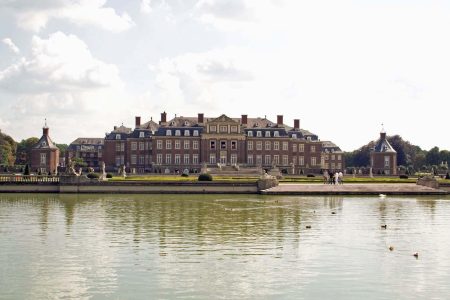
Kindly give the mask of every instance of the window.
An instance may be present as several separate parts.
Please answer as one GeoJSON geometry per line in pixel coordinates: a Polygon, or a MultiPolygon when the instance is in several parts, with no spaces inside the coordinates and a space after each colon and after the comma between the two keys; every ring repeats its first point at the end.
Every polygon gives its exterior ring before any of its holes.
{"type": "Polygon", "coordinates": [[[293,152],[297,152],[297,144],[293,144],[292,147],[293,152]]]}
{"type": "Polygon", "coordinates": [[[184,136],[190,136],[190,131],[188,130],[184,130],[184,136]]]}
{"type": "Polygon", "coordinates": [[[178,165],[181,164],[181,158],[180,154],[175,154],[175,158],[174,163],[178,165]]]}
{"type": "Polygon", "coordinates": [[[162,163],[162,154],[157,154],[157,164],[161,165],[162,163]]]}
{"type": "Polygon", "coordinates": [[[247,160],[247,164],[252,165],[253,165],[253,155],[248,155],[247,160]]]}
{"type": "Polygon", "coordinates": [[[145,132],[139,132],[139,138],[144,138],[145,136],[145,132]]]}
{"type": "Polygon", "coordinates": [[[189,126],[189,122],[187,121],[185,121],[184,124],[184,126],[189,126]]]}
{"type": "Polygon", "coordinates": [[[315,146],[311,146],[310,150],[311,148],[311,152],[315,152],[316,149],[315,146]]]}
{"type": "Polygon", "coordinates": [[[166,140],[166,149],[172,149],[172,141],[170,140],[166,140]]]}
{"type": "Polygon", "coordinates": [[[304,152],[304,144],[299,144],[298,148],[299,150],[299,152],[304,152]]]}
{"type": "Polygon", "coordinates": [[[265,144],[265,150],[271,150],[271,142],[270,141],[266,141],[265,144]]]}
{"type": "Polygon", "coordinates": [[[282,158],[282,165],[288,165],[288,155],[283,155],[282,158]]]}
{"type": "Polygon", "coordinates": [[[279,131],[275,131],[274,133],[274,137],[279,137],[279,131]]]}
{"type": "Polygon", "coordinates": [[[190,149],[190,141],[189,140],[185,140],[184,143],[184,149],[186,150],[190,149]]]}
{"type": "Polygon", "coordinates": [[[181,136],[181,131],[179,130],[175,130],[175,136],[181,136]]]}
{"type": "Polygon", "coordinates": [[[262,150],[262,141],[257,141],[256,144],[256,150],[262,150]]]}
{"type": "Polygon", "coordinates": [[[139,150],[142,151],[144,150],[145,144],[144,142],[140,142],[139,145],[139,150]]]}
{"type": "Polygon", "coordinates": [[[210,155],[210,159],[209,160],[210,164],[215,164],[216,162],[216,155],[211,153],[210,155]]]}
{"type": "Polygon", "coordinates": [[[341,163],[337,163],[337,169],[341,169],[342,166],[341,163]]]}
{"type": "Polygon", "coordinates": [[[269,155],[265,155],[265,163],[266,165],[270,165],[271,163],[271,156],[269,155]]]}
{"type": "Polygon", "coordinates": [[[157,149],[162,149],[162,140],[157,140],[157,149]]]}
{"type": "Polygon", "coordinates": [[[253,137],[253,131],[248,131],[247,134],[248,137],[253,137]]]}
{"type": "Polygon", "coordinates": [[[231,126],[231,132],[233,133],[237,133],[238,131],[237,126],[231,126]]]}
{"type": "Polygon", "coordinates": [[[98,157],[101,158],[102,156],[102,152],[100,150],[98,153],[98,157]]]}
{"type": "Polygon", "coordinates": [[[260,155],[256,155],[256,165],[262,165],[262,156],[260,155]]]}
{"type": "Polygon", "coordinates": [[[135,155],[131,155],[131,163],[132,165],[136,165],[137,161],[137,156],[135,155]]]}
{"type": "Polygon", "coordinates": [[[237,154],[231,154],[230,161],[231,164],[237,164],[237,154]]]}
{"type": "Polygon", "coordinates": [[[116,140],[120,140],[121,139],[121,135],[120,134],[116,134],[116,140]]]}
{"type": "Polygon", "coordinates": [[[304,156],[299,156],[299,165],[302,166],[304,165],[304,156]]]}
{"type": "Polygon", "coordinates": [[[292,138],[295,139],[297,139],[297,134],[292,134],[292,138]]]}
{"type": "Polygon", "coordinates": [[[220,141],[220,149],[226,149],[227,147],[227,142],[225,141],[220,141]]]}
{"type": "Polygon", "coordinates": [[[237,150],[237,141],[231,141],[231,150],[237,150]]]}
{"type": "Polygon", "coordinates": [[[277,166],[279,163],[279,155],[274,155],[273,160],[273,161],[277,166]]]}
{"type": "Polygon", "coordinates": [[[340,160],[342,159],[340,154],[338,155],[337,156],[337,160],[341,161],[340,160]]]}
{"type": "Polygon", "coordinates": [[[175,140],[175,149],[180,149],[180,144],[181,146],[180,140],[175,140]]]}
{"type": "Polygon", "coordinates": [[[149,156],[150,155],[145,155],[145,164],[149,164],[149,158],[150,160],[149,156]]]}
{"type": "Polygon", "coordinates": [[[283,142],[282,146],[282,150],[284,151],[287,151],[288,149],[288,142],[283,142]]]}
{"type": "Polygon", "coordinates": [[[327,154],[324,155],[324,160],[328,160],[329,159],[329,155],[327,154]]]}
{"type": "Polygon", "coordinates": [[[220,132],[223,133],[227,133],[228,131],[228,126],[220,126],[220,132]]]}
{"type": "Polygon", "coordinates": [[[171,164],[171,154],[166,154],[165,161],[166,164],[171,164]]]}
{"type": "Polygon", "coordinates": [[[142,165],[145,163],[145,156],[141,155],[140,157],[139,155],[139,164],[142,165]]]}
{"type": "Polygon", "coordinates": [[[311,157],[311,166],[316,166],[316,157],[311,157]]]}
{"type": "Polygon", "coordinates": [[[116,147],[116,152],[120,152],[121,151],[121,147],[120,143],[116,143],[115,145],[116,147]]]}
{"type": "Polygon", "coordinates": [[[333,155],[335,154],[331,155],[331,160],[335,160],[335,155],[333,155]]]}
{"type": "Polygon", "coordinates": [[[170,130],[166,130],[166,136],[171,136],[172,135],[172,131],[169,129],[170,130]]]}
{"type": "Polygon", "coordinates": [[[190,161],[189,156],[189,154],[184,154],[184,160],[183,158],[184,165],[189,165],[190,161]]]}
{"type": "Polygon", "coordinates": [[[331,169],[333,169],[334,171],[335,167],[335,163],[331,163],[331,169]]]}
{"type": "Polygon", "coordinates": [[[132,142],[131,145],[131,149],[132,151],[136,151],[137,149],[137,142],[132,142]]]}
{"type": "Polygon", "coordinates": [[[262,132],[261,131],[257,131],[257,137],[262,137],[262,132]]]}
{"type": "Polygon", "coordinates": [[[253,150],[253,141],[248,141],[247,144],[247,149],[249,150],[253,150]]]}
{"type": "Polygon", "coordinates": [[[217,131],[217,127],[215,125],[211,125],[210,128],[210,132],[216,132],[217,131]]]}
{"type": "Polygon", "coordinates": [[[270,132],[271,131],[266,131],[265,133],[265,137],[271,137],[270,132]]]}
{"type": "Polygon", "coordinates": [[[389,167],[390,165],[390,157],[388,156],[384,156],[384,165],[385,167],[389,167]]]}
{"type": "Polygon", "coordinates": [[[193,149],[197,150],[199,148],[199,144],[198,141],[193,141],[193,149]]]}
{"type": "Polygon", "coordinates": [[[213,140],[211,141],[210,142],[210,149],[215,150],[216,148],[216,142],[217,141],[213,140]]]}
{"type": "Polygon", "coordinates": [[[194,130],[193,132],[193,136],[199,136],[199,131],[198,130],[194,130]]]}
{"type": "Polygon", "coordinates": [[[279,148],[279,142],[277,141],[275,142],[274,143],[274,150],[277,150],[278,152],[279,148]]]}
{"type": "Polygon", "coordinates": [[[120,166],[121,165],[121,161],[120,156],[116,156],[115,159],[116,166],[120,166]]]}
{"type": "Polygon", "coordinates": [[[193,159],[193,164],[199,164],[199,159],[198,154],[193,154],[192,161],[193,159]]]}
{"type": "Polygon", "coordinates": [[[46,164],[46,153],[40,153],[40,164],[46,164]]]}
{"type": "Polygon", "coordinates": [[[293,165],[296,165],[297,163],[297,158],[298,157],[294,156],[293,155],[292,160],[293,165]]]}

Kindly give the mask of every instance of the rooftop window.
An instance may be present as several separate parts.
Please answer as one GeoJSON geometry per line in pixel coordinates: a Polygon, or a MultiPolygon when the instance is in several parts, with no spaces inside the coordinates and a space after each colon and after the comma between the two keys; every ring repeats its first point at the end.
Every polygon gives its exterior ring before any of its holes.
{"type": "Polygon", "coordinates": [[[170,130],[166,130],[166,136],[171,136],[172,135],[172,131],[170,130]]]}
{"type": "Polygon", "coordinates": [[[270,131],[266,131],[265,133],[265,137],[270,137],[271,135],[270,136],[270,131]]]}
{"type": "Polygon", "coordinates": [[[274,133],[274,137],[279,137],[279,131],[275,131],[274,133]]]}
{"type": "Polygon", "coordinates": [[[253,131],[248,131],[247,134],[249,137],[253,137],[253,131]]]}

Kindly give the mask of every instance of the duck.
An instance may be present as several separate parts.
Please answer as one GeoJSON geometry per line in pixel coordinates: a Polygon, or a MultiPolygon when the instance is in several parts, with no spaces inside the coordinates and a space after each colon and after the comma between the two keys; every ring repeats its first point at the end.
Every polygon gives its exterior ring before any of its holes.
{"type": "Polygon", "coordinates": [[[311,229],[311,225],[306,225],[306,229],[311,229]]]}
{"type": "Polygon", "coordinates": [[[333,211],[332,213],[331,211],[331,214],[335,214],[337,213],[333,211]]]}
{"type": "Polygon", "coordinates": [[[390,251],[393,251],[394,249],[393,245],[392,247],[391,245],[389,248],[390,251]]]}
{"type": "Polygon", "coordinates": [[[387,225],[385,224],[386,225],[381,225],[382,230],[383,229],[387,229],[387,225]]]}
{"type": "Polygon", "coordinates": [[[418,252],[416,252],[412,255],[416,258],[418,258],[419,255],[418,252]]]}

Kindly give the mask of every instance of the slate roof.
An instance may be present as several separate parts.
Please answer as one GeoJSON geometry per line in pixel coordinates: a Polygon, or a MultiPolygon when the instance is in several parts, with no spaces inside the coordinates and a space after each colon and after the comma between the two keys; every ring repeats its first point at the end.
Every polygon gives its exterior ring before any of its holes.
{"type": "Polygon", "coordinates": [[[51,139],[48,135],[43,135],[39,140],[33,147],[33,149],[58,149],[51,139]]]}
{"type": "Polygon", "coordinates": [[[322,151],[325,152],[342,152],[342,151],[339,146],[330,141],[322,141],[322,151]]]}
{"type": "Polygon", "coordinates": [[[145,123],[141,124],[138,128],[140,129],[144,129],[149,130],[153,132],[158,130],[159,126],[159,124],[158,124],[151,119],[151,120],[145,123]]]}
{"type": "Polygon", "coordinates": [[[98,145],[103,145],[104,143],[104,138],[78,138],[72,142],[71,145],[74,144],[81,144],[98,145]]]}
{"type": "Polygon", "coordinates": [[[373,149],[374,152],[385,153],[387,152],[392,153],[397,153],[387,140],[385,137],[384,139],[382,135],[375,143],[375,147],[373,149]]]}

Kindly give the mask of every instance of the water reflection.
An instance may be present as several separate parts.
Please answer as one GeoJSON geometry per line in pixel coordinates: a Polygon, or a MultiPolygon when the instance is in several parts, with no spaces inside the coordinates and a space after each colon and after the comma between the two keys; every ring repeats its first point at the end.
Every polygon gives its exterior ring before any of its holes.
{"type": "Polygon", "coordinates": [[[9,195],[1,194],[0,199],[0,263],[5,269],[0,275],[0,285],[7,298],[45,298],[49,297],[90,298],[267,298],[328,298],[347,299],[350,291],[358,298],[368,299],[421,297],[431,298],[449,294],[450,290],[444,283],[450,280],[450,240],[448,236],[450,205],[450,198],[352,197],[284,197],[208,195],[9,195]],[[411,259],[414,251],[420,252],[419,260],[411,259]],[[390,245],[395,247],[394,251],[387,250],[390,245]]]}

